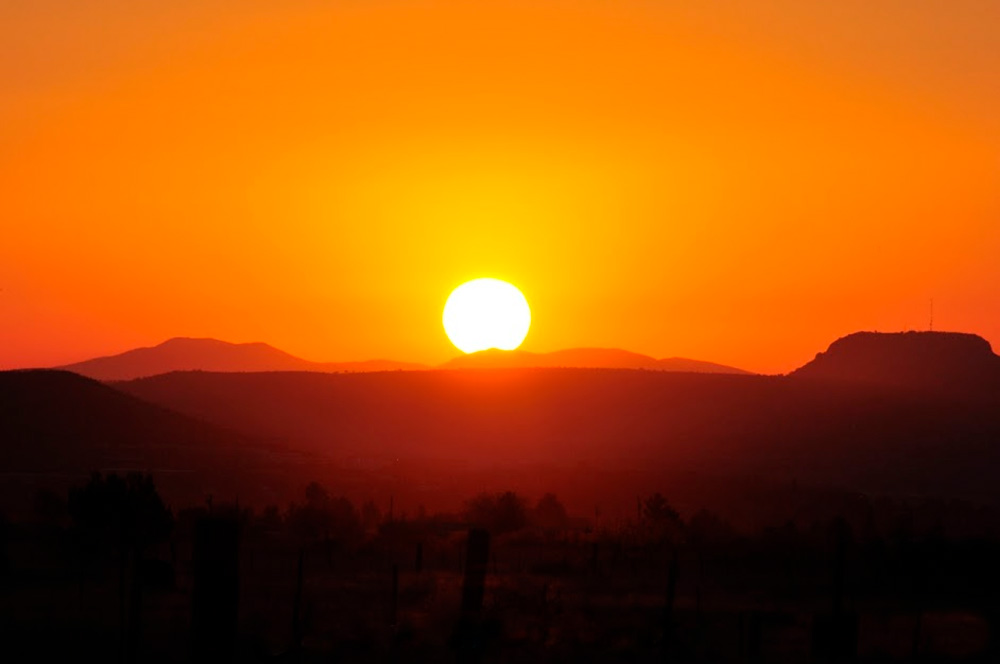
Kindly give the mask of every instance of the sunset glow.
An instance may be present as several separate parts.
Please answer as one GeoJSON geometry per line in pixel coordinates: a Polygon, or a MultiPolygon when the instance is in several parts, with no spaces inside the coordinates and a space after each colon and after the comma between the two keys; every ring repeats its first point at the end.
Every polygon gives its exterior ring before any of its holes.
{"type": "Polygon", "coordinates": [[[183,336],[267,342],[309,360],[344,361],[385,357],[432,364],[449,360],[455,350],[440,331],[440,298],[455,284],[485,273],[528,285],[537,325],[524,350],[544,352],[571,347],[613,347],[661,357],[696,357],[757,371],[788,371],[811,358],[815,349],[852,330],[926,329],[931,298],[938,328],[975,332],[1000,342],[998,231],[1000,164],[1000,70],[995,56],[1000,3],[799,3],[523,2],[137,3],[97,0],[78,12],[68,3],[6,2],[0,10],[0,350],[0,367],[51,366],[183,336]]]}

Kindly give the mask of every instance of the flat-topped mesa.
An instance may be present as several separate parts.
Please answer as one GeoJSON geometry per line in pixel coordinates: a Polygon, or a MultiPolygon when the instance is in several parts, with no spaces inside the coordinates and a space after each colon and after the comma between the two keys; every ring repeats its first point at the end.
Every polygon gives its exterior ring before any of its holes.
{"type": "Polygon", "coordinates": [[[798,377],[936,388],[985,389],[1000,389],[1000,358],[993,351],[989,342],[975,334],[947,332],[911,332],[892,333],[860,332],[838,339],[811,361],[790,374],[798,377]]]}

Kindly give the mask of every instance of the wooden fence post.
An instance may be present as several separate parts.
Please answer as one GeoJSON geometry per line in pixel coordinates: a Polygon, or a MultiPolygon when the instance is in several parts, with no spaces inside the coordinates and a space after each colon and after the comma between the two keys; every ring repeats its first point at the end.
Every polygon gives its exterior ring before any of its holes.
{"type": "Polygon", "coordinates": [[[238,522],[236,518],[208,515],[198,520],[195,527],[193,573],[192,641],[194,662],[233,662],[237,625],[239,579],[238,560],[238,522]]]}

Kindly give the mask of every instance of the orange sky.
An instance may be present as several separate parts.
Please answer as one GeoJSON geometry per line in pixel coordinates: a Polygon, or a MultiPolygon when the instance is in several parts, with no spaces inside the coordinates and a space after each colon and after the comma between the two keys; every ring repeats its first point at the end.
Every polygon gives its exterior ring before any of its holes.
{"type": "Polygon", "coordinates": [[[63,363],[186,335],[266,342],[313,360],[397,359],[438,363],[456,354],[440,327],[441,309],[450,290],[470,277],[493,276],[518,284],[533,307],[534,324],[523,347],[536,352],[578,346],[615,346],[652,355],[700,358],[767,372],[788,371],[851,330],[926,328],[930,298],[935,300],[936,327],[974,332],[1000,342],[1000,2],[971,0],[618,2],[438,2],[182,0],[175,2],[36,0],[0,3],[0,368],[63,363]]]}

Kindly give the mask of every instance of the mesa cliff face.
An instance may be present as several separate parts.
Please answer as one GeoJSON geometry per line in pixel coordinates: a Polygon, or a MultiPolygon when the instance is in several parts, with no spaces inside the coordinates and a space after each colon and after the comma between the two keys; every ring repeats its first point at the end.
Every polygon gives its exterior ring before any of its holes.
{"type": "Polygon", "coordinates": [[[858,332],[837,340],[808,363],[790,374],[796,377],[944,389],[992,390],[1000,388],[1000,357],[994,353],[988,341],[974,334],[947,332],[908,332],[892,333],[858,332]]]}

